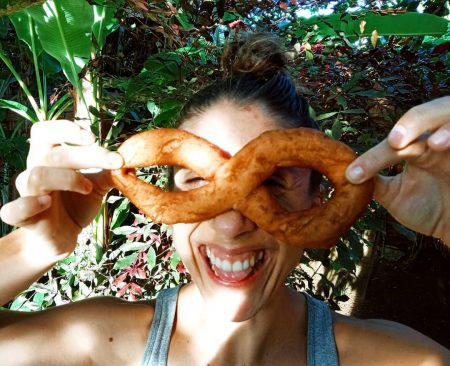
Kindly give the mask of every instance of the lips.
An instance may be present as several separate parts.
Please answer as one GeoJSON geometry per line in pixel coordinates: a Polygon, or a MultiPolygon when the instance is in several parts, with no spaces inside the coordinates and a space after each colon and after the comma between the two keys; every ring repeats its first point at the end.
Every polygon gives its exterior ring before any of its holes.
{"type": "Polygon", "coordinates": [[[237,253],[227,251],[215,246],[204,246],[202,251],[204,254],[205,260],[210,270],[210,275],[212,275],[214,279],[224,284],[244,285],[245,282],[256,274],[264,262],[265,256],[265,250],[255,250],[237,253]]]}

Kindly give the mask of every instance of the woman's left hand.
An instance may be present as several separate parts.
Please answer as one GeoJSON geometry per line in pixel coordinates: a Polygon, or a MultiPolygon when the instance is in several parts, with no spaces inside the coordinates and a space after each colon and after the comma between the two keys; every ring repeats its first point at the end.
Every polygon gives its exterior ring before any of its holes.
{"type": "Polygon", "coordinates": [[[450,97],[444,97],[415,107],[408,111],[396,124],[386,139],[359,157],[348,167],[346,172],[348,180],[354,183],[360,183],[374,176],[376,181],[374,196],[400,223],[415,231],[438,238],[450,245],[450,97]],[[377,176],[377,172],[403,160],[407,161],[402,172],[394,177],[377,176]]]}

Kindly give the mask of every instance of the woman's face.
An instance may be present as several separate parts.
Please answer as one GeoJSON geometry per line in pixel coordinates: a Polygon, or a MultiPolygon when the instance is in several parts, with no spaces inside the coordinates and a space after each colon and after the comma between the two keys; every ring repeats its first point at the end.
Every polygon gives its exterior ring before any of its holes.
{"type": "MultiPolygon", "coordinates": [[[[177,224],[173,226],[173,237],[176,248],[189,271],[209,311],[213,312],[228,320],[241,321],[251,318],[259,311],[277,299],[284,288],[285,278],[297,264],[304,250],[287,245],[262,230],[239,212],[231,210],[208,220],[193,224],[177,224]]],[[[200,116],[186,121],[180,128],[206,139],[232,155],[236,154],[244,145],[265,131],[279,129],[278,125],[261,107],[254,105],[239,107],[229,101],[223,101],[212,106],[200,116]]],[[[265,184],[282,206],[291,211],[309,208],[313,204],[309,192],[310,170],[298,168],[281,168],[265,184]]],[[[175,170],[174,182],[176,190],[189,190],[207,183],[190,169],[180,168],[175,170]]]]}

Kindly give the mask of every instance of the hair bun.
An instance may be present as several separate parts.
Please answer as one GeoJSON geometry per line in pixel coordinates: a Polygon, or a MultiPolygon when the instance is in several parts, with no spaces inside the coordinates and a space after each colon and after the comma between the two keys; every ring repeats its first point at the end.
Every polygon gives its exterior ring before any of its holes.
{"type": "Polygon", "coordinates": [[[278,73],[286,71],[287,59],[283,48],[277,38],[267,33],[243,33],[236,34],[234,39],[229,40],[224,49],[221,62],[224,73],[224,77],[234,76],[240,74],[251,74],[259,78],[269,78],[278,73]]]}

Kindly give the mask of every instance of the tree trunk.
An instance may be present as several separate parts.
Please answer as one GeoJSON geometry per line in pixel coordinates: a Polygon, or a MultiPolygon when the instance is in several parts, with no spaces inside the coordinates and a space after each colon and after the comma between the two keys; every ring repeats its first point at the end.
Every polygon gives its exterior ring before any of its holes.
{"type": "Polygon", "coordinates": [[[25,9],[31,6],[41,4],[45,2],[45,0],[7,0],[6,2],[1,0],[0,5],[0,16],[8,16],[14,13],[25,9]]]}

